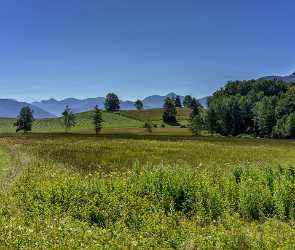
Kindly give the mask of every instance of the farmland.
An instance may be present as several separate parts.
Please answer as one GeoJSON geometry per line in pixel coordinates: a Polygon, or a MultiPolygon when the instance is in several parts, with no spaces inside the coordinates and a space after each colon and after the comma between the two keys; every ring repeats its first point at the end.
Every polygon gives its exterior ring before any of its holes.
{"type": "Polygon", "coordinates": [[[0,138],[3,185],[1,211],[0,244],[2,248],[16,248],[20,246],[24,248],[82,248],[86,249],[101,248],[113,249],[124,248],[137,248],[224,249],[277,248],[292,249],[295,243],[294,218],[294,194],[295,170],[293,166],[295,159],[295,141],[227,138],[219,137],[193,137],[173,135],[105,134],[97,136],[86,134],[68,134],[36,133],[24,135],[4,135],[0,138]]]}
{"type": "MultiPolygon", "coordinates": [[[[77,248],[90,249],[104,248],[109,249],[160,249],[271,249],[275,248],[292,249],[295,245],[294,219],[295,215],[295,167],[295,141],[213,136],[193,136],[187,127],[162,125],[160,109],[139,111],[121,111],[112,113],[102,112],[103,126],[101,134],[94,135],[92,120],[93,112],[76,113],[76,126],[71,129],[70,133],[65,134],[62,118],[45,119],[35,120],[32,133],[23,134],[12,133],[14,119],[2,118],[0,122],[1,131],[0,140],[0,178],[2,186],[0,195],[3,201],[0,207],[0,247],[8,249],[21,247],[30,249],[51,248],[73,249],[77,248]],[[157,125],[150,134],[143,126],[147,120],[157,125]]],[[[186,109],[178,109],[178,121],[182,124],[187,124],[189,114],[186,109]]]]}

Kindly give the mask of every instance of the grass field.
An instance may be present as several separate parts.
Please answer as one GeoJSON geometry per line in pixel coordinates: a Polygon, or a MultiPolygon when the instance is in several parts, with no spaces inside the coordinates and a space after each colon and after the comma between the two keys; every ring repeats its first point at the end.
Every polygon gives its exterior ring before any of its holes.
{"type": "Polygon", "coordinates": [[[22,248],[31,249],[49,248],[54,249],[175,249],[294,249],[295,243],[294,219],[295,215],[295,141],[270,140],[206,137],[193,138],[187,136],[124,134],[105,134],[98,136],[83,134],[43,134],[11,135],[1,136],[0,145],[1,169],[13,168],[14,175],[9,174],[7,170],[2,173],[2,180],[7,175],[5,188],[0,194],[2,202],[0,206],[0,247],[6,249],[22,248]],[[4,152],[11,152],[11,158],[4,152]]]}
{"type": "MultiPolygon", "coordinates": [[[[164,129],[159,127],[162,123],[162,109],[149,109],[151,110],[133,111],[121,111],[113,113],[105,112],[102,113],[103,123],[103,132],[108,133],[118,133],[118,129],[122,133],[125,129],[127,133],[143,133],[144,131],[143,126],[145,121],[151,121],[159,126],[155,131],[156,133],[171,134],[183,134],[181,133],[188,134],[188,131],[184,129],[180,130],[174,128],[166,124],[164,129]],[[130,130],[133,128],[137,128],[139,130],[130,130]]],[[[33,132],[48,132],[52,133],[57,132],[64,132],[63,118],[51,118],[49,119],[36,119],[33,124],[33,132]]],[[[71,132],[78,133],[93,133],[94,129],[92,123],[93,111],[81,113],[76,114],[76,125],[71,132]]],[[[16,119],[8,118],[0,118],[0,133],[11,133],[15,132],[14,123],[16,119]]],[[[189,116],[189,109],[182,108],[184,109],[178,109],[178,114],[177,118],[180,123],[186,124],[189,116]]]]}
{"type": "MultiPolygon", "coordinates": [[[[162,123],[162,119],[163,109],[148,109],[146,110],[136,110],[120,111],[120,114],[129,118],[139,120],[144,122],[145,121],[152,121],[160,123],[162,123]]],[[[180,122],[184,122],[188,120],[189,119],[190,109],[188,108],[177,108],[177,120],[180,122]]]]}
{"type": "MultiPolygon", "coordinates": [[[[123,129],[128,128],[143,128],[143,123],[141,121],[123,116],[118,113],[116,114],[107,112],[103,112],[102,116],[103,120],[103,127],[106,129],[115,128],[119,128],[123,129]]],[[[33,132],[64,132],[64,126],[62,118],[51,118],[47,119],[36,119],[33,124],[33,132]]],[[[93,126],[92,121],[93,111],[81,113],[76,114],[76,126],[72,130],[72,132],[93,132],[93,126]]],[[[16,131],[13,125],[16,119],[8,118],[0,118],[0,133],[10,133],[16,131]]]]}

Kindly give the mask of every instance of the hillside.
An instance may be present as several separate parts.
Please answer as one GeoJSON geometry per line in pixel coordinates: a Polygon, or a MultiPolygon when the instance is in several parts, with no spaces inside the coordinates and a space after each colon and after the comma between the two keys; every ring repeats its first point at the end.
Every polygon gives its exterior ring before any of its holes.
{"type": "MultiPolygon", "coordinates": [[[[103,110],[102,115],[103,121],[103,128],[136,128],[143,127],[143,123],[139,120],[133,119],[119,114],[104,112],[103,110]]],[[[48,118],[46,119],[36,119],[33,125],[33,131],[38,132],[64,132],[63,118],[48,118]]],[[[85,132],[93,130],[92,119],[92,111],[85,112],[76,114],[76,126],[71,130],[74,132],[85,132]]],[[[15,132],[15,128],[13,126],[14,121],[15,123],[15,118],[0,118],[0,133],[6,133],[15,132]]]]}
{"type": "MultiPolygon", "coordinates": [[[[102,111],[103,123],[103,128],[121,128],[125,129],[132,128],[143,128],[144,121],[152,121],[158,125],[162,123],[162,117],[163,109],[148,109],[139,111],[135,110],[124,111],[124,110],[115,113],[111,113],[102,111]]],[[[59,118],[55,118],[35,119],[33,126],[33,132],[64,132],[63,118],[59,118]]],[[[93,126],[92,121],[93,111],[87,111],[89,112],[76,113],[76,126],[71,130],[74,132],[88,132],[93,131],[93,126]]],[[[15,121],[15,118],[0,118],[0,133],[6,133],[15,132],[15,129],[13,125],[15,121]]],[[[190,110],[186,108],[177,108],[177,120],[185,125],[189,117],[190,110]]]]}
{"type": "MultiPolygon", "coordinates": [[[[123,116],[141,121],[162,121],[163,108],[159,108],[157,109],[151,109],[139,110],[141,111],[136,110],[120,111],[120,114],[123,116]]],[[[177,108],[177,120],[181,122],[181,121],[185,121],[189,119],[190,109],[186,108],[177,108]]]]}

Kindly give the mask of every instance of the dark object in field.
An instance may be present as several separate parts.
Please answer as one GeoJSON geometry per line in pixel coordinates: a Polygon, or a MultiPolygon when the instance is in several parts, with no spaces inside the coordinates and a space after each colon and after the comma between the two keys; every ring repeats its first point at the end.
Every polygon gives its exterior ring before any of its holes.
{"type": "Polygon", "coordinates": [[[27,106],[22,108],[16,122],[14,124],[17,128],[16,127],[16,132],[23,130],[24,132],[25,133],[32,130],[32,124],[34,120],[33,116],[33,112],[29,106],[27,106]]]}

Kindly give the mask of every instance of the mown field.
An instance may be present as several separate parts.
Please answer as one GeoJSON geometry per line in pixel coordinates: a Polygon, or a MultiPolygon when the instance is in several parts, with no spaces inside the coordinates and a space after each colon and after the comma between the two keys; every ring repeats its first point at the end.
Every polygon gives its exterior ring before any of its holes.
{"type": "Polygon", "coordinates": [[[29,249],[173,249],[294,249],[295,245],[294,217],[295,213],[295,141],[206,137],[197,137],[163,135],[117,134],[96,136],[87,134],[36,134],[22,135],[2,135],[0,139],[0,161],[2,185],[0,211],[0,247],[4,249],[24,248],[29,249]]]}

